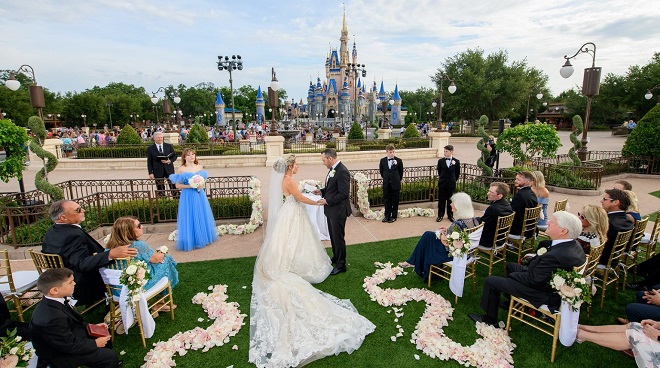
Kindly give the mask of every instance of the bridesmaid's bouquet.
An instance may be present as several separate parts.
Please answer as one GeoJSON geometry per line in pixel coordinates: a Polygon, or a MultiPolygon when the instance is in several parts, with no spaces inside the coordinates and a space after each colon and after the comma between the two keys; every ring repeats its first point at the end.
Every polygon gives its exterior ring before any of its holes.
{"type": "Polygon", "coordinates": [[[205,179],[201,176],[197,174],[195,174],[189,179],[188,183],[192,188],[197,189],[198,193],[205,185],[205,179]]]}

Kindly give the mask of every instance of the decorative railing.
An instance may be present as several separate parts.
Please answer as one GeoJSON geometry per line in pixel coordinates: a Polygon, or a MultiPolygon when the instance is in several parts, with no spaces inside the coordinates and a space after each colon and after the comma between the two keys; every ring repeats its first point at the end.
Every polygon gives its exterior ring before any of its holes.
{"type": "MultiPolygon", "coordinates": [[[[102,226],[112,225],[116,219],[122,216],[135,216],[143,223],[176,222],[179,203],[179,190],[157,190],[156,181],[151,179],[132,179],[130,180],[73,180],[57,184],[63,191],[66,199],[74,200],[85,209],[85,221],[80,225],[90,231],[102,226]]],[[[16,247],[37,245],[41,244],[43,236],[52,223],[47,214],[51,199],[45,194],[37,190],[28,192],[11,194],[0,198],[0,242],[16,247]]],[[[215,219],[249,218],[252,210],[252,204],[249,197],[250,176],[235,176],[231,177],[211,177],[206,182],[205,190],[215,219]]]]}

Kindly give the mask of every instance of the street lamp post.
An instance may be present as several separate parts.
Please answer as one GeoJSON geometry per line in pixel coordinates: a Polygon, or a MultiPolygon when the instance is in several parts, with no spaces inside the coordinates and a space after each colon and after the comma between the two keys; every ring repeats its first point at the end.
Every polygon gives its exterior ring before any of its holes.
{"type": "MultiPolygon", "coordinates": [[[[440,95],[439,103],[437,103],[438,109],[438,119],[436,124],[436,128],[439,129],[441,128],[442,120],[442,113],[444,105],[443,101],[444,89],[443,85],[445,80],[449,81],[450,83],[448,90],[450,94],[454,94],[456,92],[457,88],[453,79],[452,79],[443,72],[441,72],[439,77],[440,85],[439,93],[440,95]]],[[[434,107],[437,105],[433,105],[434,107]]]]}
{"type": "MultiPolygon", "coordinates": [[[[525,123],[529,122],[529,115],[530,109],[529,105],[530,105],[531,94],[532,93],[528,94],[527,104],[526,111],[525,123]]],[[[540,100],[543,98],[543,94],[539,92],[536,96],[537,99],[540,100]]],[[[535,119],[536,121],[536,116],[535,119]]]]}
{"type": "Polygon", "coordinates": [[[131,115],[130,113],[130,116],[133,120],[135,127],[137,124],[137,120],[139,117],[140,116],[136,113],[132,113],[131,115]]]}
{"type": "Polygon", "coordinates": [[[230,97],[232,112],[232,123],[234,134],[235,140],[237,136],[236,133],[236,123],[234,102],[233,87],[232,70],[243,70],[243,63],[242,59],[240,55],[231,55],[231,60],[229,56],[218,56],[218,60],[217,64],[220,71],[225,70],[229,72],[230,92],[231,96],[230,97]]]}
{"type": "Polygon", "coordinates": [[[272,115],[270,136],[275,136],[279,135],[277,129],[278,131],[278,126],[276,118],[278,106],[279,106],[279,97],[278,99],[279,84],[273,67],[272,69],[272,79],[270,84],[268,88],[268,99],[270,108],[269,111],[272,109],[272,115]]]}
{"type": "MultiPolygon", "coordinates": [[[[165,88],[166,87],[159,87],[154,93],[153,91],[150,99],[154,107],[155,112],[156,116],[156,123],[158,123],[158,119],[157,104],[159,102],[159,98],[155,95],[162,91],[165,97],[162,104],[163,113],[166,117],[166,121],[167,129],[170,129],[170,119],[169,115],[173,113],[172,112],[169,97],[165,88]]],[[[175,93],[173,99],[175,106],[176,111],[176,106],[181,100],[176,91],[175,93]]]]}
{"type": "Polygon", "coordinates": [[[560,73],[563,78],[568,78],[573,74],[574,69],[569,60],[581,53],[589,53],[592,57],[592,68],[584,68],[584,73],[582,89],[582,95],[587,97],[587,104],[586,108],[584,128],[581,141],[582,146],[578,151],[578,156],[582,161],[586,160],[587,154],[587,145],[588,141],[587,137],[589,125],[592,98],[599,93],[599,88],[600,78],[602,67],[595,67],[596,51],[596,45],[590,41],[581,46],[575,54],[569,57],[564,54],[565,63],[560,70],[560,73]],[[588,48],[589,44],[594,48],[588,48]]]}
{"type": "Polygon", "coordinates": [[[83,119],[84,128],[85,127],[87,127],[86,120],[87,115],[86,114],[82,114],[81,116],[83,119]]]}
{"type": "Polygon", "coordinates": [[[105,103],[105,105],[108,109],[109,115],[109,119],[110,123],[109,126],[111,129],[113,125],[112,124],[111,109],[113,105],[114,104],[107,102],[109,103],[105,103]]]}
{"type": "Polygon", "coordinates": [[[20,86],[20,82],[15,77],[15,75],[21,72],[31,77],[33,84],[29,88],[30,100],[32,107],[36,109],[39,117],[43,121],[42,110],[45,106],[43,87],[37,84],[36,77],[34,70],[30,65],[25,64],[14,70],[4,70],[10,73],[9,79],[5,81],[5,86],[15,92],[20,86]]]}
{"type": "Polygon", "coordinates": [[[353,63],[348,63],[345,73],[347,77],[351,75],[352,71],[354,81],[353,85],[354,99],[354,113],[353,120],[357,122],[358,120],[358,97],[359,91],[357,87],[357,82],[358,74],[361,74],[363,78],[367,76],[367,72],[365,68],[365,64],[353,63]]]}
{"type": "MultiPolygon", "coordinates": [[[[650,100],[653,96],[653,91],[660,88],[660,84],[657,84],[657,85],[647,91],[648,92],[644,95],[645,99],[650,100]]],[[[660,94],[658,98],[657,104],[660,104],[660,94]]]]}

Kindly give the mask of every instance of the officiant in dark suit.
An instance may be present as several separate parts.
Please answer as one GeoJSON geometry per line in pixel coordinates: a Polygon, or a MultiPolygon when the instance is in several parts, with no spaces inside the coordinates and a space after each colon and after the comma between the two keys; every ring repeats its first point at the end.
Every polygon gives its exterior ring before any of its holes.
{"type": "Polygon", "coordinates": [[[546,233],[552,239],[540,242],[539,248],[548,249],[531,260],[527,267],[516,263],[507,263],[506,268],[508,277],[489,276],[484,280],[484,284],[481,301],[481,307],[486,313],[485,315],[469,314],[470,318],[477,322],[484,322],[494,326],[498,320],[498,308],[500,304],[500,294],[511,295],[526,299],[537,308],[545,304],[553,311],[557,309],[561,302],[560,297],[549,284],[553,274],[559,269],[570,271],[575,267],[584,264],[586,257],[579,243],[575,240],[580,234],[582,230],[581,222],[577,216],[564,211],[559,211],[550,216],[546,233]]]}
{"type": "Polygon", "coordinates": [[[393,223],[397,218],[400,192],[401,188],[401,180],[403,176],[403,163],[401,159],[395,156],[395,148],[393,144],[389,144],[386,148],[386,157],[384,157],[380,160],[379,169],[383,182],[384,216],[382,222],[393,223]]]}
{"type": "Polygon", "coordinates": [[[156,179],[156,186],[158,191],[158,195],[162,195],[163,191],[165,188],[164,182],[167,181],[171,190],[175,190],[176,189],[175,185],[170,182],[168,176],[175,173],[174,162],[177,158],[177,156],[172,145],[168,143],[163,143],[164,135],[161,131],[154,134],[154,144],[147,149],[147,162],[149,177],[151,179],[156,179]]]}
{"type": "Polygon", "coordinates": [[[98,269],[107,266],[113,259],[120,258],[133,257],[137,255],[137,250],[124,245],[107,251],[79,225],[85,220],[85,210],[74,201],[61,200],[53,203],[49,209],[49,216],[55,224],[48,230],[43,239],[42,252],[50,254],[58,254],[62,257],[65,267],[73,271],[76,284],[74,295],[78,305],[90,305],[104,297],[106,289],[98,269]]]}
{"type": "Polygon", "coordinates": [[[350,179],[350,174],[348,170],[337,158],[337,152],[333,149],[325,149],[321,155],[323,164],[329,169],[326,179],[325,187],[321,191],[322,198],[318,203],[324,206],[324,212],[327,218],[328,228],[330,235],[333,253],[331,260],[335,265],[331,273],[332,276],[342,272],[346,272],[346,255],[345,226],[347,217],[351,215],[351,206],[349,201],[350,179]]]}
{"type": "Polygon", "coordinates": [[[453,155],[454,148],[451,144],[444,147],[444,157],[438,160],[437,166],[438,178],[438,215],[436,221],[439,222],[444,218],[445,210],[448,218],[451,222],[455,221],[450,204],[451,202],[450,198],[456,192],[456,183],[460,174],[460,161],[454,158],[453,155]]]}

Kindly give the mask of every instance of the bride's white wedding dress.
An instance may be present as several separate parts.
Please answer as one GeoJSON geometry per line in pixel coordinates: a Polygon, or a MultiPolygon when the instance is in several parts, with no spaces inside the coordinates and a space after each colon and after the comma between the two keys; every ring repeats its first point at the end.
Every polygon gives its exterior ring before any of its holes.
{"type": "Polygon", "coordinates": [[[375,325],[358,313],[349,300],[341,300],[315,288],[309,283],[317,283],[326,279],[332,269],[330,260],[309,220],[304,204],[297,202],[293,196],[288,195],[276,218],[268,221],[276,221],[273,230],[269,231],[255,264],[250,313],[250,340],[249,361],[260,367],[296,367],[327,356],[346,352],[350,353],[359,348],[366,335],[374,331],[375,325]]]}

